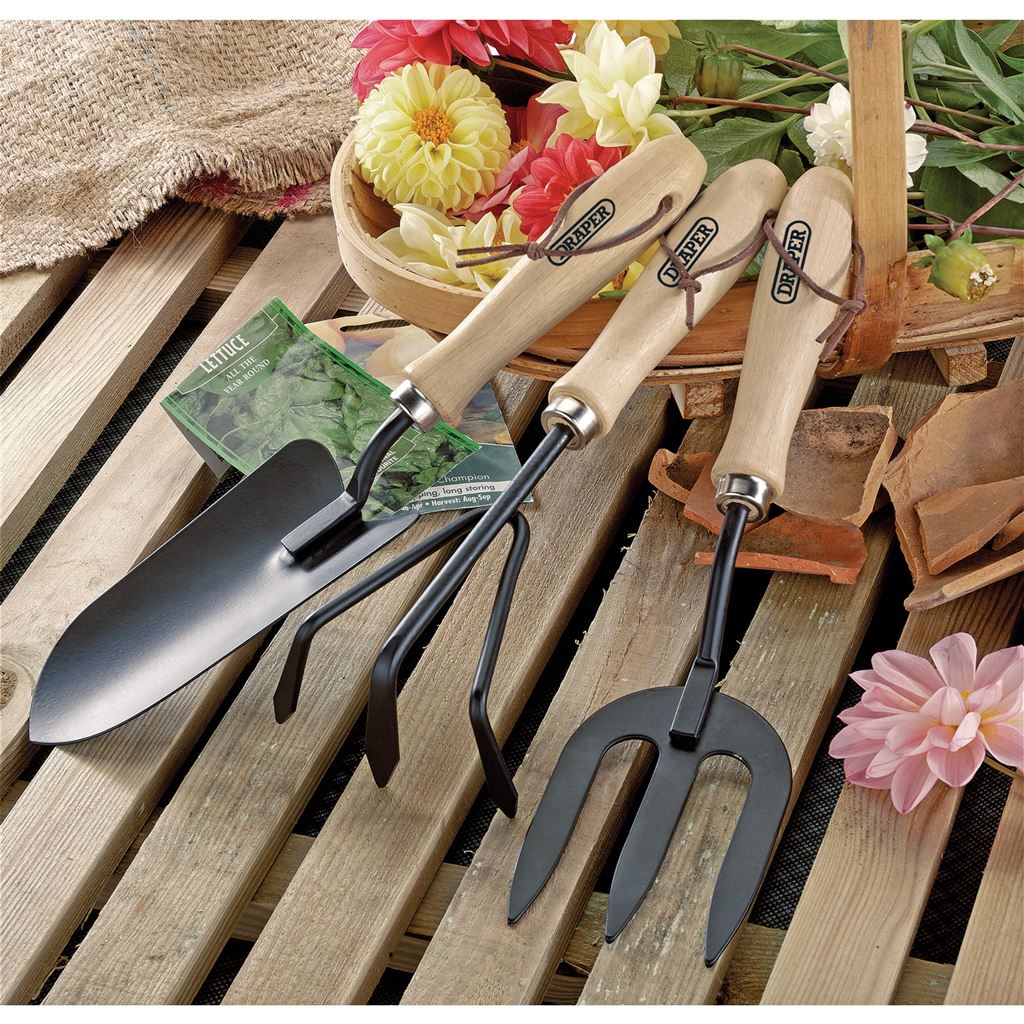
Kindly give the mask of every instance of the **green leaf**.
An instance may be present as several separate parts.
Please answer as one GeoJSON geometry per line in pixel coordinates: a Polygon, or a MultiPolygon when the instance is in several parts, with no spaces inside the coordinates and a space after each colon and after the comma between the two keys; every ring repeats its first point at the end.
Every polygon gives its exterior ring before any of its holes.
{"type": "Polygon", "coordinates": [[[712,31],[721,44],[734,43],[782,57],[789,57],[817,43],[828,42],[839,37],[836,32],[804,32],[795,28],[791,30],[778,30],[759,21],[745,20],[714,20],[710,21],[677,21],[680,32],[685,38],[702,43],[708,30],[712,31]]]}
{"type": "Polygon", "coordinates": [[[945,56],[939,43],[929,34],[924,34],[917,38],[913,52],[913,63],[917,64],[925,62],[945,63],[945,56]]]}
{"type": "MultiPolygon", "coordinates": [[[[1006,177],[986,164],[958,164],[958,170],[973,183],[986,190],[993,195],[997,194],[1010,183],[1010,179],[1006,177]]],[[[1018,185],[1005,198],[1002,202],[1024,203],[1024,188],[1018,185]]]]}
{"type": "MultiPolygon", "coordinates": [[[[964,220],[991,198],[991,193],[969,180],[956,168],[924,167],[921,177],[921,186],[925,194],[924,207],[944,214],[959,222],[964,220]]],[[[1021,205],[1003,200],[976,222],[983,225],[1019,229],[1024,227],[1024,209],[1021,205]]]]}
{"type": "Polygon", "coordinates": [[[967,66],[962,55],[957,41],[955,28],[956,23],[952,21],[946,21],[932,29],[931,34],[939,45],[948,63],[961,66],[967,66]]]}
{"type": "MultiPolygon", "coordinates": [[[[1018,123],[1022,120],[1015,111],[1015,106],[1007,103],[999,93],[982,84],[975,84],[973,89],[986,105],[990,113],[996,114],[1018,123]]],[[[1013,94],[1024,96],[1024,75],[1016,75],[1003,80],[1006,89],[1013,94]]]]}
{"type": "MultiPolygon", "coordinates": [[[[979,134],[982,141],[1004,145],[1011,145],[1024,146],[1024,125],[1010,125],[987,129],[979,134]]],[[[1006,153],[1011,160],[1019,164],[1024,164],[1024,151],[1006,153]]]]}
{"type": "Polygon", "coordinates": [[[738,116],[725,119],[710,128],[700,130],[691,135],[690,139],[704,155],[707,162],[705,184],[709,184],[730,167],[745,160],[761,158],[774,161],[784,127],[786,122],[769,122],[738,116]]]}
{"type": "Polygon", "coordinates": [[[699,49],[691,40],[683,38],[671,38],[669,50],[662,59],[661,68],[665,83],[669,91],[676,95],[686,95],[693,91],[693,77],[699,49]]]}
{"type": "Polygon", "coordinates": [[[1014,94],[1000,72],[998,64],[990,50],[977,34],[968,29],[959,20],[955,25],[955,35],[960,51],[968,65],[975,73],[987,89],[1002,102],[1015,120],[1024,122],[1024,111],[1017,101],[1020,91],[1014,94]]]}
{"type": "Polygon", "coordinates": [[[809,163],[813,164],[814,158],[813,150],[807,141],[807,133],[802,119],[798,119],[787,127],[787,135],[798,151],[806,158],[809,163]]]}
{"type": "Polygon", "coordinates": [[[788,185],[792,186],[804,171],[805,165],[803,159],[794,149],[785,148],[779,153],[777,163],[785,175],[788,185]]]}
{"type": "Polygon", "coordinates": [[[988,47],[995,51],[1006,42],[1018,24],[1017,20],[1000,21],[980,33],[980,37],[988,47]]]}
{"type": "Polygon", "coordinates": [[[998,59],[1012,69],[1020,72],[1024,72],[1024,57],[1011,56],[1003,52],[997,52],[998,59]]]}
{"type": "Polygon", "coordinates": [[[945,167],[956,166],[966,163],[974,163],[990,159],[996,154],[991,151],[983,150],[958,140],[945,138],[929,138],[927,155],[925,161],[925,166],[945,167]]]}

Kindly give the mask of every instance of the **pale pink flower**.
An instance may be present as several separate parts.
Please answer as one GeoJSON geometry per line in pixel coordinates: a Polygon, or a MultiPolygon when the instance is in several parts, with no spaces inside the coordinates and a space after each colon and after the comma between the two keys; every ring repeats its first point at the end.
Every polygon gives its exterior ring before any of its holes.
{"type": "Polygon", "coordinates": [[[959,633],[944,638],[930,649],[931,661],[898,649],[874,655],[871,670],[852,673],[852,679],[865,690],[859,703],[838,715],[845,725],[830,744],[829,754],[844,760],[845,776],[850,783],[869,788],[888,789],[898,813],[906,814],[920,803],[938,780],[954,788],[962,787],[975,775],[987,752],[996,760],[1019,769],[1024,767],[1024,645],[993,652],[977,663],[977,646],[971,634],[959,633]]]}

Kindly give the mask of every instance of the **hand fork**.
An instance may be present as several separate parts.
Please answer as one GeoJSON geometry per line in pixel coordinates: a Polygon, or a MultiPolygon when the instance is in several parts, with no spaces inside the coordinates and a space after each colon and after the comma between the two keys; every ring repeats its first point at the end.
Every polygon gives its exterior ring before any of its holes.
{"type": "MultiPolygon", "coordinates": [[[[541,419],[548,433],[506,490],[469,533],[389,639],[375,666],[371,681],[366,738],[366,754],[377,785],[385,786],[398,761],[397,682],[401,661],[427,623],[440,613],[467,577],[474,564],[564,448],[579,448],[609,431],[635,388],[687,332],[687,304],[677,289],[678,273],[672,262],[657,253],[584,358],[551,388],[549,403],[541,419]]],[[[668,242],[692,274],[744,252],[759,236],[764,215],[778,207],[787,186],[779,169],[760,159],[733,167],[712,184],[669,233],[668,242]]],[[[486,682],[478,671],[471,704],[471,717],[490,792],[506,815],[516,813],[516,789],[486,715],[486,682]]],[[[693,320],[698,321],[725,293],[744,270],[744,261],[705,276],[694,299],[693,320]]]]}
{"type": "MultiPolygon", "coordinates": [[[[790,796],[792,770],[784,744],[770,724],[749,706],[716,691],[724,625],[737,552],[745,524],[765,517],[773,500],[783,493],[788,442],[814,375],[820,349],[815,337],[834,315],[834,307],[811,292],[770,250],[759,276],[736,403],[727,440],[713,468],[717,506],[726,516],[716,547],[698,653],[683,687],[660,687],[629,694],[603,707],[580,725],[563,750],[525,838],[512,882],[508,915],[510,923],[519,921],[551,876],[568,842],[604,753],[617,743],[640,739],[654,744],[657,761],[614,870],[606,918],[606,939],[611,942],[632,918],[655,878],[669,846],[701,761],[718,753],[738,759],[751,771],[750,788],[715,885],[706,930],[705,963],[711,967],[731,941],[752,905],[774,847],[790,796]]],[[[822,166],[806,172],[791,188],[775,223],[787,252],[819,286],[841,293],[848,272],[852,240],[852,189],[845,175],[822,166]]]]}

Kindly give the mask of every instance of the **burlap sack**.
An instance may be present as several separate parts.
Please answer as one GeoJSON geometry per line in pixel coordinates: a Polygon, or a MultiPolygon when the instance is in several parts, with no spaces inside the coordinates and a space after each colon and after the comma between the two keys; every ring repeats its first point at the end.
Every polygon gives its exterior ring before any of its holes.
{"type": "Polygon", "coordinates": [[[355,106],[350,77],[361,54],[347,47],[362,22],[129,21],[6,22],[0,23],[0,274],[31,264],[42,267],[106,242],[133,228],[169,198],[178,195],[229,210],[263,215],[325,209],[329,204],[326,180],[333,158],[350,125],[355,106]]]}

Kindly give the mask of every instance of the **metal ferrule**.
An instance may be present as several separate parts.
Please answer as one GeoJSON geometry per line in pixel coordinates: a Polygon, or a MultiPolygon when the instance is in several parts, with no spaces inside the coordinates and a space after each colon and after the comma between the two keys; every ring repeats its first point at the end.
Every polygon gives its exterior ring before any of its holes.
{"type": "Polygon", "coordinates": [[[774,496],[770,487],[764,480],[752,475],[738,473],[722,475],[716,486],[715,502],[718,510],[724,514],[727,508],[733,504],[744,505],[750,512],[750,522],[759,521],[766,516],[774,496]]]}
{"type": "Polygon", "coordinates": [[[405,380],[391,392],[390,397],[395,404],[410,417],[417,428],[425,433],[440,419],[440,414],[426,396],[409,380],[405,380]]]}
{"type": "Polygon", "coordinates": [[[544,431],[549,432],[554,424],[558,423],[569,427],[573,435],[573,439],[567,447],[571,449],[580,449],[600,434],[600,423],[595,413],[584,403],[568,395],[559,395],[550,401],[540,417],[544,431]]]}

